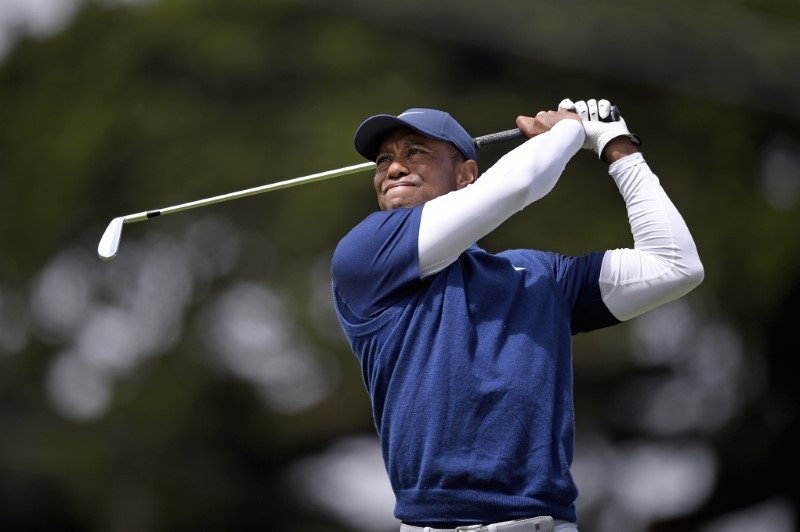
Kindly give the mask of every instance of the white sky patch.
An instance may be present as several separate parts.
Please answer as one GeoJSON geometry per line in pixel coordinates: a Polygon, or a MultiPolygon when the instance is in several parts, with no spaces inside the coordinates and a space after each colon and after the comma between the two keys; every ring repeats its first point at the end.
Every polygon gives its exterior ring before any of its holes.
{"type": "Polygon", "coordinates": [[[777,497],[723,516],[712,523],[702,528],[699,532],[750,532],[754,530],[760,530],[772,532],[795,532],[797,524],[797,510],[790,501],[782,497],[777,497]]]}
{"type": "Polygon", "coordinates": [[[593,523],[593,528],[599,532],[618,532],[623,522],[625,532],[644,532],[652,522],[683,516],[701,506],[713,491],[718,475],[718,464],[712,448],[702,441],[689,439],[658,442],[642,440],[617,443],[611,441],[601,434],[589,430],[579,435],[572,471],[581,493],[577,503],[579,517],[593,523]]]}
{"type": "Polygon", "coordinates": [[[35,319],[37,331],[50,341],[62,342],[68,340],[75,332],[83,320],[90,306],[92,291],[90,276],[91,269],[84,254],[72,249],[60,253],[44,266],[34,280],[31,291],[30,307],[35,319]]]}
{"type": "Polygon", "coordinates": [[[639,515],[642,519],[655,520],[685,515],[702,505],[713,489],[717,474],[717,464],[712,450],[703,444],[688,443],[675,445],[641,442],[623,446],[610,484],[618,499],[630,514],[639,515]]]}
{"type": "Polygon", "coordinates": [[[687,434],[693,431],[712,432],[725,425],[735,415],[740,404],[763,385],[763,379],[759,379],[759,369],[754,362],[747,358],[744,343],[740,335],[730,324],[716,317],[705,315],[692,306],[690,300],[682,299],[657,308],[638,318],[631,325],[632,353],[636,361],[644,367],[663,368],[664,372],[652,375],[644,375],[631,381],[620,390],[617,400],[624,423],[655,435],[665,436],[687,434]]]}
{"type": "Polygon", "coordinates": [[[580,490],[580,495],[577,502],[579,517],[585,509],[590,510],[603,504],[609,494],[609,479],[616,457],[616,451],[611,443],[600,435],[585,431],[578,434],[574,460],[571,468],[571,472],[580,490]]]}
{"type": "Polygon", "coordinates": [[[207,343],[229,370],[239,377],[252,382],[272,408],[283,413],[295,413],[318,403],[329,394],[338,378],[332,367],[322,365],[302,340],[290,315],[288,306],[276,293],[259,284],[253,283],[239,283],[222,294],[211,306],[202,329],[207,343]]]}
{"type": "Polygon", "coordinates": [[[54,361],[47,376],[46,388],[52,404],[59,413],[68,418],[78,421],[90,421],[103,415],[110,405],[112,397],[112,383],[108,376],[81,358],[70,352],[63,352],[54,361]]]}
{"type": "Polygon", "coordinates": [[[45,37],[59,32],[71,21],[79,6],[80,0],[0,0],[0,61],[6,56],[18,38],[24,35],[30,35],[36,37],[45,37]]]}
{"type": "Polygon", "coordinates": [[[342,438],[321,454],[301,460],[290,469],[291,484],[302,499],[320,511],[333,517],[355,530],[372,532],[398,530],[400,523],[393,517],[395,500],[383,462],[380,445],[377,436],[364,436],[342,438]]]}
{"type": "MultiPolygon", "coordinates": [[[[103,416],[112,402],[114,381],[136,370],[145,360],[168,352],[182,337],[187,308],[195,301],[198,282],[204,286],[230,271],[238,260],[239,237],[237,230],[223,221],[205,220],[187,228],[185,237],[172,236],[156,231],[149,232],[145,240],[129,239],[122,255],[110,263],[103,263],[88,249],[73,247],[56,254],[34,278],[29,295],[31,326],[18,328],[45,342],[62,345],[65,351],[55,357],[48,374],[47,391],[54,409],[66,417],[82,421],[103,416]],[[214,245],[213,238],[225,236],[225,245],[214,245]],[[216,253],[203,253],[213,247],[216,253]]],[[[0,353],[4,343],[13,347],[28,338],[10,337],[6,342],[0,324],[0,353]]],[[[13,298],[4,298],[0,290],[0,318],[5,307],[13,310],[13,298]]],[[[289,397],[296,387],[282,395],[289,397]]]]}
{"type": "Polygon", "coordinates": [[[153,353],[152,346],[161,335],[161,331],[153,331],[142,317],[123,309],[111,307],[107,308],[96,308],[81,329],[75,345],[78,356],[97,370],[112,375],[125,374],[134,368],[140,361],[153,353]]]}
{"type": "MultiPolygon", "coordinates": [[[[58,33],[68,26],[85,0],[0,0],[0,62],[4,59],[12,49],[17,40],[23,36],[31,36],[37,38],[45,37],[58,33]]],[[[151,3],[156,0],[101,0],[104,5],[130,5],[151,3]]]]}

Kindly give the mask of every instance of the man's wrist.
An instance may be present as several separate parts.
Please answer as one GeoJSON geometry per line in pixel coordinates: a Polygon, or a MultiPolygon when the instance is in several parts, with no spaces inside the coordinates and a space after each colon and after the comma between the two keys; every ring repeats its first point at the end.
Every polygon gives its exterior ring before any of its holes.
{"type": "Polygon", "coordinates": [[[610,164],[626,156],[638,152],[639,150],[632,140],[628,136],[622,135],[611,140],[604,146],[601,158],[605,163],[610,164]]]}

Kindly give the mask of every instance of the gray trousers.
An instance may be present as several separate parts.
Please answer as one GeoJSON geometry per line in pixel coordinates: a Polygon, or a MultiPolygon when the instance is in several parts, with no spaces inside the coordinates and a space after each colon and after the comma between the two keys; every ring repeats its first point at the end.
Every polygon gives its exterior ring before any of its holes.
{"type": "Polygon", "coordinates": [[[541,516],[539,517],[481,525],[475,525],[463,526],[451,529],[443,529],[428,527],[419,527],[403,524],[400,526],[400,532],[578,532],[577,524],[561,520],[554,520],[548,516],[541,516]]]}

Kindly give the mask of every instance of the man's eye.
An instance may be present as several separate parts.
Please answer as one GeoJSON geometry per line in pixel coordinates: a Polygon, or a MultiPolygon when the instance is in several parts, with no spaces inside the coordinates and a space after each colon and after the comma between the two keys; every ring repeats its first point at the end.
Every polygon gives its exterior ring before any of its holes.
{"type": "Polygon", "coordinates": [[[376,164],[379,165],[383,164],[388,163],[390,162],[390,158],[387,156],[378,156],[376,160],[376,164]]]}

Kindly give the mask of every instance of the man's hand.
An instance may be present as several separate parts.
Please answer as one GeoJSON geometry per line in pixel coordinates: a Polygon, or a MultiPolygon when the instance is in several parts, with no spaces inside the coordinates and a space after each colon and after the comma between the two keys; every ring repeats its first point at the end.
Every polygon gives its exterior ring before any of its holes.
{"type": "Polygon", "coordinates": [[[563,109],[556,111],[540,111],[535,117],[523,116],[517,117],[516,122],[517,127],[529,138],[548,131],[557,123],[562,120],[571,119],[581,121],[581,117],[576,112],[563,109]]]}
{"type": "Polygon", "coordinates": [[[620,157],[638,151],[636,147],[641,144],[639,138],[628,130],[626,123],[622,117],[612,113],[613,109],[609,101],[604,99],[573,102],[565,98],[559,105],[559,109],[572,111],[578,114],[582,119],[586,135],[583,148],[591,149],[597,153],[600,159],[610,164],[620,157]]]}

